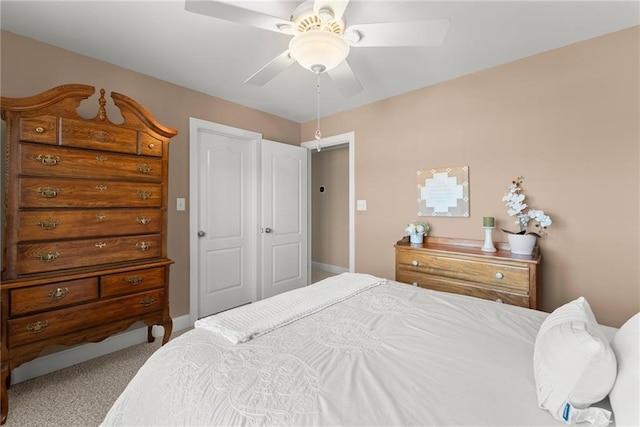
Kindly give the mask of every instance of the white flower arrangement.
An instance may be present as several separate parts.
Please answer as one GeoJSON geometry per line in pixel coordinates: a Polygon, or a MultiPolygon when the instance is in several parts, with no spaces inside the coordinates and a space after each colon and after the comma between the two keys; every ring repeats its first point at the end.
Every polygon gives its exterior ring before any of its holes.
{"type": "Polygon", "coordinates": [[[546,230],[552,223],[552,219],[541,210],[529,208],[529,211],[524,210],[529,206],[524,203],[525,196],[522,192],[521,185],[524,179],[524,176],[519,176],[509,185],[507,194],[503,196],[502,200],[508,208],[507,212],[509,216],[517,216],[515,224],[519,225],[520,231],[516,233],[511,232],[507,230],[502,230],[508,233],[517,234],[532,234],[541,237],[547,234],[546,230]],[[530,222],[536,228],[536,232],[529,231],[530,222]]]}
{"type": "Polygon", "coordinates": [[[422,233],[426,235],[428,233],[429,227],[427,223],[425,222],[421,222],[415,221],[413,222],[408,224],[406,228],[405,227],[405,232],[409,235],[420,234],[422,233]]]}

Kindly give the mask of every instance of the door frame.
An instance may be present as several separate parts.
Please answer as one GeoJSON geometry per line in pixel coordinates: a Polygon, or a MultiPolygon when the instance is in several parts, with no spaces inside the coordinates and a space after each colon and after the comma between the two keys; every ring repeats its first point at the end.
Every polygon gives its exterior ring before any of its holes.
{"type": "MultiPolygon", "coordinates": [[[[308,141],[299,144],[311,151],[324,148],[338,148],[343,146],[348,148],[349,164],[349,272],[355,273],[355,132],[350,132],[341,134],[316,140],[308,141]]],[[[308,211],[309,217],[308,226],[309,232],[309,274],[311,274],[311,249],[312,245],[311,234],[312,227],[311,208],[311,197],[309,197],[309,207],[308,211]]],[[[309,185],[311,185],[311,167],[309,167],[309,185]]],[[[309,164],[311,164],[312,152],[309,156],[309,164]]]]}
{"type": "MultiPolygon", "coordinates": [[[[198,284],[200,280],[198,267],[199,257],[199,244],[197,235],[200,210],[199,196],[200,186],[199,153],[200,147],[198,135],[198,130],[204,128],[216,134],[249,140],[256,144],[259,153],[262,134],[209,121],[190,117],[189,122],[189,235],[189,277],[190,291],[189,314],[190,326],[193,326],[199,315],[198,304],[198,284]]],[[[257,289],[253,289],[251,299],[256,302],[257,296],[257,289]]],[[[256,245],[256,261],[257,257],[258,245],[256,245]]],[[[261,203],[258,199],[257,207],[261,203]]]]}

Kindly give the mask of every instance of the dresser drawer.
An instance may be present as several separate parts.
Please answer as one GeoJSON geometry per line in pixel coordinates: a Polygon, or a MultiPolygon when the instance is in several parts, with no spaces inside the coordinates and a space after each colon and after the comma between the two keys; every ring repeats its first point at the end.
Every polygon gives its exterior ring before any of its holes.
{"type": "Polygon", "coordinates": [[[105,236],[160,233],[162,226],[162,211],[158,208],[153,209],[109,209],[87,210],[53,210],[19,211],[18,216],[19,232],[19,241],[42,240],[53,240],[73,238],[81,238],[105,236]]]}
{"type": "Polygon", "coordinates": [[[154,268],[144,270],[108,275],[102,277],[100,283],[101,295],[102,297],[126,294],[137,292],[144,290],[163,287],[165,282],[165,268],[154,268]]]}
{"type": "Polygon", "coordinates": [[[98,277],[88,278],[54,283],[13,290],[10,291],[10,310],[11,316],[15,316],[40,311],[53,309],[86,301],[94,300],[98,298],[98,277]]]}
{"type": "Polygon", "coordinates": [[[73,177],[108,179],[114,179],[132,181],[162,182],[162,160],[157,158],[101,152],[35,144],[22,143],[20,146],[21,170],[22,175],[37,175],[55,177],[73,177]]]}
{"type": "Polygon", "coordinates": [[[139,153],[140,155],[162,157],[164,153],[164,149],[165,145],[162,141],[151,135],[144,132],[139,132],[139,144],[140,142],[139,153]]]}
{"type": "Polygon", "coordinates": [[[51,311],[43,313],[8,320],[8,338],[9,346],[13,347],[98,326],[102,326],[110,322],[135,317],[163,309],[164,290],[160,289],[152,291],[138,293],[133,295],[109,299],[51,311]]]}
{"type": "Polygon", "coordinates": [[[530,300],[528,295],[497,290],[493,287],[470,283],[458,280],[435,276],[408,270],[399,269],[396,280],[404,283],[413,284],[423,288],[446,292],[455,293],[485,299],[502,302],[523,307],[530,307],[530,300]]]}
{"type": "Polygon", "coordinates": [[[20,120],[20,140],[50,144],[56,144],[58,132],[57,117],[45,115],[46,116],[30,117],[22,117],[20,120]]]}
{"type": "Polygon", "coordinates": [[[62,146],[78,147],[114,152],[137,154],[137,133],[135,130],[111,125],[92,123],[82,120],[77,120],[69,118],[63,118],[61,126],[62,132],[62,146]]]}
{"type": "Polygon", "coordinates": [[[488,261],[481,262],[461,257],[456,258],[444,255],[439,255],[417,251],[410,251],[398,250],[397,257],[398,267],[407,270],[483,284],[490,285],[494,288],[508,291],[529,292],[529,269],[525,266],[521,267],[514,265],[488,261]]]}
{"type": "Polygon", "coordinates": [[[17,270],[20,275],[66,269],[154,258],[160,257],[162,253],[161,236],[157,234],[148,235],[113,237],[65,241],[58,241],[18,245],[18,261],[17,270]]]}
{"type": "Polygon", "coordinates": [[[19,204],[20,208],[89,207],[160,207],[162,200],[162,184],[122,182],[104,180],[79,180],[58,178],[54,179],[48,178],[28,178],[20,178],[20,197],[19,204]]]}

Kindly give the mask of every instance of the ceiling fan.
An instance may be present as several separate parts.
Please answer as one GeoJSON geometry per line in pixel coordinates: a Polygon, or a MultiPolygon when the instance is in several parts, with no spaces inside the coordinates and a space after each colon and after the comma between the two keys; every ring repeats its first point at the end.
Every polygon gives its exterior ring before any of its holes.
{"type": "Polygon", "coordinates": [[[442,44],[450,23],[448,19],[395,22],[369,23],[346,26],[345,10],[349,4],[349,0],[308,0],[300,4],[292,13],[288,20],[241,7],[228,2],[209,0],[185,0],[185,9],[188,11],[293,36],[287,49],[248,78],[245,83],[262,86],[295,62],[317,74],[326,72],[342,93],[347,97],[362,91],[362,86],[346,60],[351,47],[436,46],[442,44]]]}

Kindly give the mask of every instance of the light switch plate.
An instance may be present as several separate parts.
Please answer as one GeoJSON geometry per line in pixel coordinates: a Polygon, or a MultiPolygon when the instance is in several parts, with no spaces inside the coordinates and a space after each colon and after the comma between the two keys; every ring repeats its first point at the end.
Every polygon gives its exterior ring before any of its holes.
{"type": "Polygon", "coordinates": [[[357,200],[357,210],[360,211],[366,211],[367,209],[367,204],[366,200],[357,200]]]}
{"type": "Polygon", "coordinates": [[[183,198],[177,198],[176,201],[176,210],[179,211],[185,211],[185,199],[183,198]]]}

